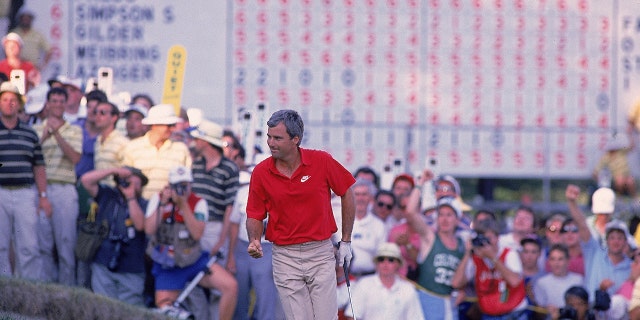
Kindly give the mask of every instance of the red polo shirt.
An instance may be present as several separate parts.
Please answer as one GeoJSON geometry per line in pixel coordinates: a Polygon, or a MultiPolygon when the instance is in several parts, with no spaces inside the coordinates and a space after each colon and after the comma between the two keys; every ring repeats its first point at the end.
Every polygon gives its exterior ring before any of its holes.
{"type": "Polygon", "coordinates": [[[288,245],[328,239],[337,229],[330,202],[332,189],[337,196],[342,196],[355,181],[352,174],[326,152],[299,148],[301,156],[301,164],[290,179],[283,175],[276,169],[274,159],[270,157],[257,165],[254,170],[251,178],[247,208],[247,217],[263,221],[269,212],[269,220],[266,232],[266,238],[278,245],[288,245]]]}

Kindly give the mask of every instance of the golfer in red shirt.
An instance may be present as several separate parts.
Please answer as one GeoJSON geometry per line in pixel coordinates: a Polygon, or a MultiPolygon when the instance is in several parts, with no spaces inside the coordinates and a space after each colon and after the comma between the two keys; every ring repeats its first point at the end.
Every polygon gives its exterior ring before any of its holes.
{"type": "Polygon", "coordinates": [[[330,236],[338,230],[330,204],[331,192],[341,197],[342,211],[342,236],[338,251],[338,265],[349,264],[351,257],[350,243],[355,211],[353,194],[350,187],[355,181],[350,172],[324,151],[304,149],[299,147],[303,137],[304,125],[299,113],[292,110],[280,110],[275,112],[267,122],[268,127],[267,140],[272,156],[258,164],[252,173],[247,208],[247,229],[249,237],[248,254],[256,259],[263,256],[260,240],[264,228],[263,220],[269,217],[265,237],[274,243],[272,258],[274,279],[287,319],[337,319],[336,280],[335,266],[336,260],[330,236]]]}

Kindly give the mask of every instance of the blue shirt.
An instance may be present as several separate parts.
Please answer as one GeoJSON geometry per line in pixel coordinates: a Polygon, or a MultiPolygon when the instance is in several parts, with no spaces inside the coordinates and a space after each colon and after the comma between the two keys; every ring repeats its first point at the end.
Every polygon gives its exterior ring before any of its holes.
{"type": "MultiPolygon", "coordinates": [[[[95,198],[98,205],[98,213],[96,217],[96,221],[101,221],[106,220],[109,225],[109,236],[103,242],[96,254],[93,262],[108,266],[115,252],[116,243],[115,239],[121,239],[121,249],[118,264],[117,273],[144,273],[145,231],[134,231],[133,234],[129,234],[125,222],[129,217],[129,211],[127,202],[116,188],[100,185],[98,193],[95,198]],[[130,235],[135,236],[130,239],[130,235]]],[[[143,213],[146,211],[147,201],[139,196],[138,201],[143,213]]]]}
{"type": "Polygon", "coordinates": [[[587,242],[581,242],[585,264],[585,286],[589,294],[590,302],[593,302],[595,297],[595,290],[599,289],[601,281],[608,278],[613,281],[614,285],[607,290],[610,295],[612,295],[619,290],[620,286],[628,279],[631,269],[631,260],[625,255],[623,261],[615,265],[613,264],[608,255],[606,249],[601,248],[597,240],[592,238],[587,242]]]}
{"type": "Polygon", "coordinates": [[[81,127],[82,127],[83,132],[82,153],[79,162],[75,165],[76,176],[79,178],[85,173],[94,169],[95,144],[97,139],[97,135],[92,137],[84,125],[84,122],[76,122],[78,126],[82,123],[81,127]]]}

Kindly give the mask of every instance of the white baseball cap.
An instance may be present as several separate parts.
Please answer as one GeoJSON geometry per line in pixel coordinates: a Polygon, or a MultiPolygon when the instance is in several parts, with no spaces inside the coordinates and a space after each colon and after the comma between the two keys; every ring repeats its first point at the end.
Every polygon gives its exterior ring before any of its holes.
{"type": "Polygon", "coordinates": [[[594,192],[592,196],[592,212],[595,214],[610,214],[614,213],[615,209],[615,194],[613,190],[605,187],[601,187],[594,192]]]}
{"type": "Polygon", "coordinates": [[[170,169],[169,174],[169,182],[170,184],[174,184],[182,182],[192,182],[193,180],[192,174],[190,169],[186,167],[182,166],[177,166],[170,169]]]}

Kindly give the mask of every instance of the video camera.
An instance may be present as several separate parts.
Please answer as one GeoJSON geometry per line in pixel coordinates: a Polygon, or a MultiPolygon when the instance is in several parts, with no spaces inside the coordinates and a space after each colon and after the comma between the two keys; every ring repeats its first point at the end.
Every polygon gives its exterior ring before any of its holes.
{"type": "Polygon", "coordinates": [[[559,309],[559,320],[572,320],[577,319],[577,311],[571,307],[567,306],[559,309]]]}
{"type": "Polygon", "coordinates": [[[171,184],[171,188],[175,191],[178,196],[184,196],[187,188],[187,186],[179,183],[175,184],[171,184]]]}
{"type": "Polygon", "coordinates": [[[475,234],[472,239],[471,241],[473,246],[476,247],[481,247],[485,245],[490,244],[490,240],[483,234],[475,234]]]}
{"type": "Polygon", "coordinates": [[[129,187],[130,183],[129,179],[125,178],[122,178],[117,175],[114,175],[114,179],[116,183],[116,185],[125,188],[129,187]]]}

